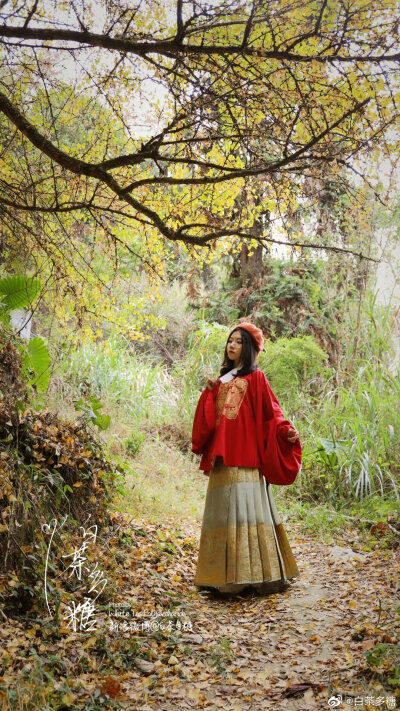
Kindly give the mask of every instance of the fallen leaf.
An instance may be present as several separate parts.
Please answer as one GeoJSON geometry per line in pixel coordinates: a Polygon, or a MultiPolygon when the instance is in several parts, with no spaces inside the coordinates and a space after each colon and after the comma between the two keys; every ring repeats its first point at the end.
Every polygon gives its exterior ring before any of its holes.
{"type": "Polygon", "coordinates": [[[107,676],[104,681],[100,689],[102,693],[106,693],[110,698],[116,698],[116,697],[120,691],[121,687],[120,681],[115,677],[111,676],[107,676]]]}
{"type": "Polygon", "coordinates": [[[141,671],[146,674],[150,674],[153,672],[154,668],[154,663],[151,662],[142,658],[138,657],[134,659],[134,663],[137,668],[141,671]]]}

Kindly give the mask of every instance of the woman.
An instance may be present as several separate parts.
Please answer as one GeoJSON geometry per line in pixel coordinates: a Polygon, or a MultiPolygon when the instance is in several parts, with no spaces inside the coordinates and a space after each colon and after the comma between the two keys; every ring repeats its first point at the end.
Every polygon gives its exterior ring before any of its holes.
{"type": "Polygon", "coordinates": [[[276,508],[270,484],[288,485],[293,482],[301,466],[301,445],[298,433],[285,418],[264,374],[257,365],[257,358],[264,345],[263,332],[252,324],[246,322],[239,325],[229,334],[219,378],[209,380],[200,397],[194,417],[192,437],[192,452],[203,455],[199,466],[209,478],[201,534],[197,567],[194,583],[199,586],[216,588],[221,592],[236,592],[250,585],[262,591],[280,589],[287,579],[297,576],[299,572],[276,508]]]}

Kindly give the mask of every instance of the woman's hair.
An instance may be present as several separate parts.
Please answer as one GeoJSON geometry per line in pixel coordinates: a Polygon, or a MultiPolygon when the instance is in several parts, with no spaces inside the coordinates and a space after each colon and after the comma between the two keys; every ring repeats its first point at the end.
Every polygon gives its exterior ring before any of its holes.
{"type": "Polygon", "coordinates": [[[242,368],[237,372],[237,376],[243,376],[251,373],[258,369],[258,366],[256,362],[257,355],[257,351],[254,340],[247,331],[236,326],[229,335],[226,343],[223,362],[220,371],[220,375],[223,375],[231,370],[234,366],[234,361],[228,357],[228,353],[227,348],[229,339],[234,332],[239,331],[242,339],[242,351],[241,356],[242,368]]]}

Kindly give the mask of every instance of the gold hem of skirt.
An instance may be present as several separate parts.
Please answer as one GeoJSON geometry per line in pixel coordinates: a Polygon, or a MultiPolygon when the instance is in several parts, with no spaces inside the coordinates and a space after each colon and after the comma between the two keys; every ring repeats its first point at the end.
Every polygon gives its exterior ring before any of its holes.
{"type": "Polygon", "coordinates": [[[196,572],[193,583],[199,587],[213,587],[221,592],[238,591],[250,585],[265,588],[273,588],[300,574],[278,512],[270,485],[265,483],[265,479],[257,468],[231,467],[221,464],[210,471],[203,518],[196,572]]]}

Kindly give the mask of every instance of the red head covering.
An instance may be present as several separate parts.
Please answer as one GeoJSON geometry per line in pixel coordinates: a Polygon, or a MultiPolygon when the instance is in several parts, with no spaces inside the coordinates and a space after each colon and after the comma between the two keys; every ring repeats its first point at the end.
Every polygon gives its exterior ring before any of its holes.
{"type": "Polygon", "coordinates": [[[256,348],[258,353],[263,350],[264,344],[264,340],[262,332],[258,327],[249,322],[238,323],[237,327],[231,332],[235,330],[240,329],[246,330],[252,337],[255,343],[256,348]]]}

